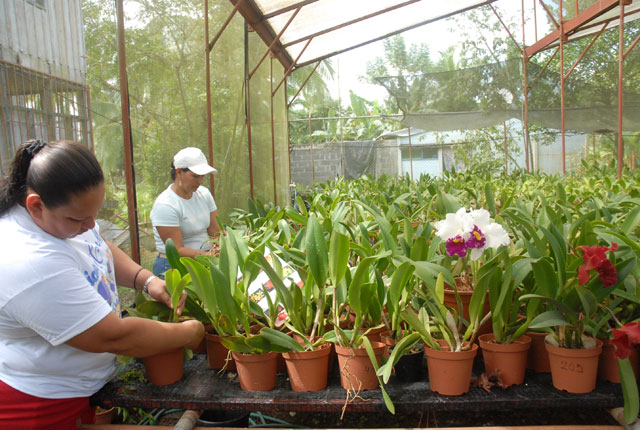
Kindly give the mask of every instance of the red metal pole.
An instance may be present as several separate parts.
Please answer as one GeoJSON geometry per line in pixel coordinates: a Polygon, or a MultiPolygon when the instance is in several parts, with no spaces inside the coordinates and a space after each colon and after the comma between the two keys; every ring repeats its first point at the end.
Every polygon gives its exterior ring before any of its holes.
{"type": "MultiPolygon", "coordinates": [[[[530,143],[528,111],[528,91],[529,93],[527,69],[528,58],[525,49],[526,45],[525,32],[524,3],[524,0],[521,0],[522,35],[522,55],[523,61],[522,65],[523,69],[523,80],[524,102],[524,118],[525,140],[525,161],[526,171],[530,173],[530,143]]],[[[506,149],[506,139],[505,141],[505,151],[506,149]]]]}
{"type": "Polygon", "coordinates": [[[624,50],[624,10],[625,0],[620,0],[619,42],[619,55],[618,94],[618,159],[617,161],[618,167],[617,171],[619,180],[622,176],[622,172],[624,157],[623,127],[623,72],[624,50]]]}
{"type": "Polygon", "coordinates": [[[133,161],[130,120],[129,113],[129,103],[128,84],[126,68],[126,57],[123,6],[123,0],[117,0],[118,49],[120,81],[121,103],[123,131],[124,155],[124,166],[127,189],[128,222],[130,229],[130,234],[132,259],[140,264],[140,252],[138,240],[138,228],[133,161]]]}
{"type": "Polygon", "coordinates": [[[272,161],[272,171],[274,200],[274,204],[277,205],[277,178],[276,173],[275,150],[275,139],[274,120],[273,97],[274,97],[273,90],[273,57],[271,54],[270,59],[270,111],[271,127],[272,161]]]}
{"type": "MultiPolygon", "coordinates": [[[[209,30],[209,15],[208,0],[204,0],[204,8],[205,46],[205,76],[206,94],[207,116],[208,149],[209,155],[209,160],[212,166],[214,164],[213,142],[212,121],[211,96],[210,57],[209,30]]],[[[211,193],[215,196],[215,185],[214,174],[209,175],[209,180],[211,193]]]]}
{"type": "Polygon", "coordinates": [[[249,161],[250,190],[251,198],[254,199],[254,179],[253,174],[252,151],[251,119],[250,94],[250,81],[251,77],[248,73],[249,50],[248,29],[248,25],[245,21],[245,77],[245,98],[247,122],[248,155],[249,161]]]}
{"type": "Polygon", "coordinates": [[[562,156],[562,173],[565,174],[566,172],[565,133],[565,112],[564,79],[564,26],[562,2],[559,2],[560,22],[559,30],[560,30],[559,42],[560,50],[560,79],[561,101],[561,122],[562,156]]]}

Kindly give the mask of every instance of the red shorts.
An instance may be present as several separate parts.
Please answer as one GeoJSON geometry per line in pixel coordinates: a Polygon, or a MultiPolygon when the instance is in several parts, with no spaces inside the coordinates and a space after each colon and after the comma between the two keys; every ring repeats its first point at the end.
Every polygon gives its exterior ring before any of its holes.
{"type": "Polygon", "coordinates": [[[89,397],[82,397],[62,399],[49,399],[32,396],[21,392],[0,381],[0,429],[7,430],[75,430],[78,423],[93,424],[95,420],[95,407],[89,406],[89,397]]]}

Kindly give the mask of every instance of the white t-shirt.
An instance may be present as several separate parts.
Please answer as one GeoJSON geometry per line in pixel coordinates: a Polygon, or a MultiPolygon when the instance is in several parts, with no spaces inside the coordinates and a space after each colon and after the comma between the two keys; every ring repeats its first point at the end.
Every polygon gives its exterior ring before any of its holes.
{"type": "Polygon", "coordinates": [[[17,205],[0,217],[0,275],[0,380],[22,392],[44,398],[65,398],[90,396],[100,389],[113,373],[116,355],[109,353],[90,353],[69,346],[64,343],[99,322],[112,311],[120,317],[120,307],[115,280],[113,257],[105,241],[101,238],[97,227],[71,239],[59,239],[47,233],[35,224],[24,207],[17,205]]]}
{"type": "Polygon", "coordinates": [[[153,227],[156,248],[159,253],[165,253],[165,246],[157,230],[157,226],[166,227],[179,227],[182,234],[184,246],[190,248],[198,250],[208,250],[211,246],[209,241],[210,237],[207,231],[210,225],[210,214],[217,209],[214,199],[209,190],[201,185],[195,192],[190,199],[184,199],[174,192],[170,186],[160,194],[155,201],[150,215],[153,227]]]}

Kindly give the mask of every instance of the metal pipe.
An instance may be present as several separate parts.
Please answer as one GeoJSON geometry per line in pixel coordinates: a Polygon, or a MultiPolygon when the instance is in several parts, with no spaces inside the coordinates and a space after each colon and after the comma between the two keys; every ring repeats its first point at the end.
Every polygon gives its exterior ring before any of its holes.
{"type": "Polygon", "coordinates": [[[534,35],[536,43],[538,41],[537,22],[537,11],[536,0],[532,0],[533,4],[534,24],[534,35]]]}
{"type": "Polygon", "coordinates": [[[624,159],[624,145],[622,129],[623,127],[623,78],[624,46],[624,10],[625,0],[620,0],[619,3],[620,7],[619,30],[619,52],[618,95],[618,158],[617,162],[618,166],[617,173],[618,179],[621,179],[624,159]]]}
{"type": "Polygon", "coordinates": [[[121,103],[123,131],[124,157],[124,166],[127,189],[127,197],[128,221],[130,229],[131,251],[133,260],[140,264],[140,252],[138,240],[138,228],[137,207],[136,203],[133,158],[133,153],[129,112],[129,105],[128,84],[126,68],[126,57],[123,8],[123,0],[117,0],[118,51],[120,81],[121,103]]]}
{"type": "MultiPolygon", "coordinates": [[[[225,21],[222,26],[214,37],[209,43],[208,38],[208,15],[205,15],[205,24],[207,37],[206,41],[207,45],[207,52],[211,51],[227,27],[231,20],[237,12],[243,1],[244,0],[238,0],[234,7],[232,11],[225,21]]],[[[208,12],[208,4],[207,0],[205,0],[205,8],[208,12]]]]}
{"type": "Polygon", "coordinates": [[[561,101],[561,130],[562,152],[562,173],[566,174],[566,163],[565,140],[565,106],[564,83],[564,34],[563,13],[562,0],[559,4],[560,34],[559,38],[560,48],[560,79],[561,101]]]}
{"type": "MultiPolygon", "coordinates": [[[[489,6],[492,10],[502,26],[505,30],[514,43],[520,50],[524,50],[524,43],[522,48],[520,46],[511,33],[509,29],[503,21],[496,10],[495,9],[492,4],[489,4],[489,6]]],[[[522,14],[524,14],[524,5],[522,5],[522,14]]],[[[523,25],[523,33],[524,31],[524,23],[523,25]]]]}
{"type": "Polygon", "coordinates": [[[287,103],[287,108],[290,108],[293,103],[306,84],[317,69],[321,62],[319,61],[318,61],[311,72],[303,82],[298,90],[291,100],[291,101],[287,103]]]}
{"type": "Polygon", "coordinates": [[[640,33],[625,52],[623,56],[623,59],[626,59],[626,57],[630,52],[636,45],[640,40],[640,33]]]}
{"type": "Polygon", "coordinates": [[[301,10],[302,6],[299,6],[295,11],[289,19],[278,35],[275,37],[267,49],[265,53],[258,62],[255,67],[249,75],[249,80],[257,70],[264,60],[269,53],[272,52],[272,48],[277,44],[279,40],[293,20],[301,10]]]}
{"type": "Polygon", "coordinates": [[[252,161],[252,146],[251,123],[250,91],[250,81],[251,77],[248,73],[249,59],[249,43],[248,24],[245,19],[244,33],[245,39],[245,103],[247,126],[248,152],[249,164],[250,188],[250,194],[252,199],[255,199],[254,190],[253,164],[252,161]]]}
{"type": "Polygon", "coordinates": [[[267,20],[300,7],[313,3],[320,0],[305,0],[297,3],[291,4],[278,10],[263,15],[264,20],[267,20]]]}
{"type": "Polygon", "coordinates": [[[272,95],[275,94],[282,84],[284,82],[291,72],[296,63],[301,57],[309,45],[312,40],[313,39],[309,39],[305,45],[296,58],[288,68],[285,73],[282,79],[277,86],[275,90],[272,90],[272,95]]]}
{"type": "MultiPolygon", "coordinates": [[[[385,118],[402,117],[406,115],[402,114],[380,114],[378,115],[359,115],[345,116],[323,117],[319,117],[311,118],[311,120],[329,120],[350,119],[354,119],[377,118],[385,118]]],[[[309,121],[305,118],[298,118],[296,119],[289,120],[289,122],[296,122],[309,121]]]]}
{"type": "MultiPolygon", "coordinates": [[[[289,121],[288,123],[289,117],[289,109],[285,109],[285,120],[287,148],[288,172],[288,184],[292,184],[291,171],[291,147],[290,140],[289,121]]],[[[287,106],[288,94],[287,95],[288,90],[287,85],[285,84],[283,93],[284,99],[284,105],[287,106]]]]}
{"type": "MultiPolygon", "coordinates": [[[[213,45],[209,45],[209,9],[208,0],[204,0],[204,20],[205,66],[206,105],[207,107],[207,130],[208,144],[209,160],[212,166],[214,164],[213,142],[212,119],[211,96],[210,57],[210,52],[213,45]]],[[[215,196],[215,185],[214,174],[209,174],[209,184],[212,195],[215,196]]],[[[227,26],[225,25],[222,30],[227,26]]],[[[237,6],[234,10],[237,10],[237,6]]],[[[240,0],[238,4],[242,1],[240,0]]]]}
{"type": "Polygon", "coordinates": [[[567,79],[575,68],[580,62],[595,42],[604,31],[606,28],[609,22],[607,21],[603,26],[601,29],[594,37],[583,51],[580,56],[574,63],[570,69],[565,75],[565,79],[567,79]]]}
{"type": "MultiPolygon", "coordinates": [[[[525,32],[524,7],[524,0],[521,0],[522,33],[522,59],[523,75],[524,109],[525,149],[525,166],[528,173],[530,172],[530,140],[528,110],[528,79],[527,68],[528,58],[525,49],[526,45],[525,32]]],[[[506,153],[506,122],[505,124],[505,155],[506,153]]]]}
{"type": "Polygon", "coordinates": [[[413,166],[412,151],[411,132],[411,128],[409,125],[408,130],[408,137],[409,147],[410,167],[410,177],[413,182],[413,166]]]}
{"type": "Polygon", "coordinates": [[[274,118],[273,99],[274,95],[273,86],[273,56],[270,56],[270,113],[271,135],[272,162],[272,176],[273,182],[274,204],[277,205],[277,178],[276,173],[275,150],[275,141],[274,118]]]}

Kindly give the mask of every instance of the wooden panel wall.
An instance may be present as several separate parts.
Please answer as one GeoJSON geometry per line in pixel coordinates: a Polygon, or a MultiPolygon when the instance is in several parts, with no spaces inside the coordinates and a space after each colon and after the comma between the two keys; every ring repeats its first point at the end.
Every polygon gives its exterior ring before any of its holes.
{"type": "Polygon", "coordinates": [[[81,0],[44,0],[44,7],[39,7],[36,0],[0,0],[0,59],[61,78],[84,84],[86,75],[86,68],[84,38],[81,15],[81,0]]]}

